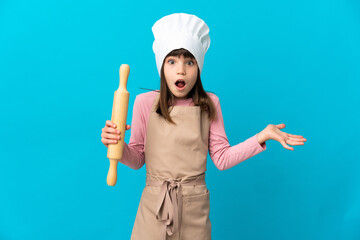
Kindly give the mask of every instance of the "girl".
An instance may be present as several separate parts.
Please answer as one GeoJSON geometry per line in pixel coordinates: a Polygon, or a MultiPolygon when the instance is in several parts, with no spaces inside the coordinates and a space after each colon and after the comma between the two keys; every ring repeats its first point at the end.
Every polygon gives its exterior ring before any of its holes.
{"type": "MultiPolygon", "coordinates": [[[[301,136],[294,135],[279,131],[286,126],[282,124],[276,125],[270,124],[264,130],[236,146],[230,146],[224,130],[224,126],[219,99],[215,94],[204,91],[200,77],[204,61],[205,54],[210,44],[209,31],[208,27],[203,20],[193,15],[179,13],[166,16],[157,21],[152,28],[155,39],[153,45],[160,81],[160,91],[153,91],[137,95],[134,103],[132,123],[132,130],[129,144],[125,143],[123,156],[120,162],[134,169],[140,169],[146,162],[146,184],[142,194],[131,236],[131,240],[145,240],[172,239],[191,240],[195,239],[206,240],[211,239],[211,223],[209,217],[209,193],[205,181],[206,162],[208,150],[212,160],[220,170],[228,169],[266,149],[266,140],[273,139],[278,141],[287,149],[294,149],[285,144],[296,145],[303,145],[306,140],[301,136]]],[[[108,120],[102,130],[101,140],[106,147],[110,144],[115,144],[120,138],[120,133],[115,124],[108,120]]],[[[130,125],[126,125],[126,130],[130,130],[130,125]]]]}

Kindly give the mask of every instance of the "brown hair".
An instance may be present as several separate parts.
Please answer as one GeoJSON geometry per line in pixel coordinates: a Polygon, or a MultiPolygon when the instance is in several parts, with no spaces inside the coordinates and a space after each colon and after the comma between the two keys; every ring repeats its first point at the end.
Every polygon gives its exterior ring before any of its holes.
{"type": "MultiPolygon", "coordinates": [[[[168,110],[171,105],[172,107],[175,100],[175,97],[167,86],[164,73],[164,62],[167,56],[176,56],[180,57],[182,54],[186,58],[188,57],[192,59],[196,58],[187,50],[183,48],[179,48],[181,49],[176,49],[167,54],[164,60],[161,68],[160,87],[160,97],[155,109],[158,114],[163,117],[168,121],[176,125],[175,123],[171,118],[169,114],[172,108],[168,110]]],[[[214,120],[216,116],[216,110],[214,104],[211,99],[204,90],[201,81],[199,67],[198,69],[198,73],[196,82],[194,86],[189,93],[187,97],[191,97],[194,103],[194,106],[200,106],[201,111],[207,111],[209,120],[214,120]]]]}

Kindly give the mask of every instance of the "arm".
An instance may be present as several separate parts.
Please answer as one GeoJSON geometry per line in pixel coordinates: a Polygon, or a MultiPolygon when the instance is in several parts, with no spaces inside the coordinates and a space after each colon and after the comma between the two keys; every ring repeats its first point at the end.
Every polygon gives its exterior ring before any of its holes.
{"type": "Polygon", "coordinates": [[[131,134],[129,144],[124,144],[123,156],[121,160],[118,161],[122,163],[133,169],[139,169],[145,164],[144,144],[145,124],[145,120],[143,112],[141,106],[141,102],[138,96],[137,96],[134,101],[132,121],[131,128],[131,134]]]}
{"type": "Polygon", "coordinates": [[[215,96],[213,97],[216,108],[217,118],[210,124],[209,145],[209,151],[211,159],[219,170],[225,170],[230,168],[252,157],[261,152],[266,150],[266,145],[265,141],[260,144],[258,140],[258,133],[248,139],[234,146],[230,146],[229,142],[226,135],[224,125],[222,113],[220,103],[218,98],[215,96]]]}

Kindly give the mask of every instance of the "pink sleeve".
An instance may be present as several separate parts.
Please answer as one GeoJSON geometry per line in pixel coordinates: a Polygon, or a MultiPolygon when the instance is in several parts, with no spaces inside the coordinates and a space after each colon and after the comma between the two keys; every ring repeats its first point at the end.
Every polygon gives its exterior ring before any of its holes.
{"type": "Polygon", "coordinates": [[[220,103],[218,98],[216,95],[212,95],[216,108],[217,116],[215,120],[211,122],[210,128],[209,139],[209,152],[210,156],[216,167],[220,170],[225,170],[230,168],[248,159],[261,152],[266,150],[266,143],[260,144],[258,143],[257,138],[258,133],[243,142],[233,146],[230,145],[225,132],[224,123],[220,103]]]}
{"type": "Polygon", "coordinates": [[[128,166],[133,169],[139,169],[143,166],[145,162],[144,145],[144,138],[146,126],[146,122],[147,120],[144,115],[143,106],[143,101],[140,101],[139,94],[135,99],[133,109],[133,113],[131,127],[131,133],[130,137],[129,144],[124,144],[123,156],[120,162],[128,166]]]}

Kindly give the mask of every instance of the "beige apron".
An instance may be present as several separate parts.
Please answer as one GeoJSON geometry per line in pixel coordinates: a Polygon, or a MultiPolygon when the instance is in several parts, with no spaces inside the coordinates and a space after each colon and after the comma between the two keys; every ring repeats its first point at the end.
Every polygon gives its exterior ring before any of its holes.
{"type": "Polygon", "coordinates": [[[146,186],[143,190],[131,236],[131,240],[168,240],[172,239],[181,240],[211,240],[211,223],[209,217],[209,192],[205,183],[205,176],[208,146],[209,129],[210,123],[206,112],[201,112],[200,106],[174,106],[169,114],[176,125],[167,122],[154,111],[159,97],[159,93],[153,104],[148,123],[145,148],[146,178],[146,186]]]}

